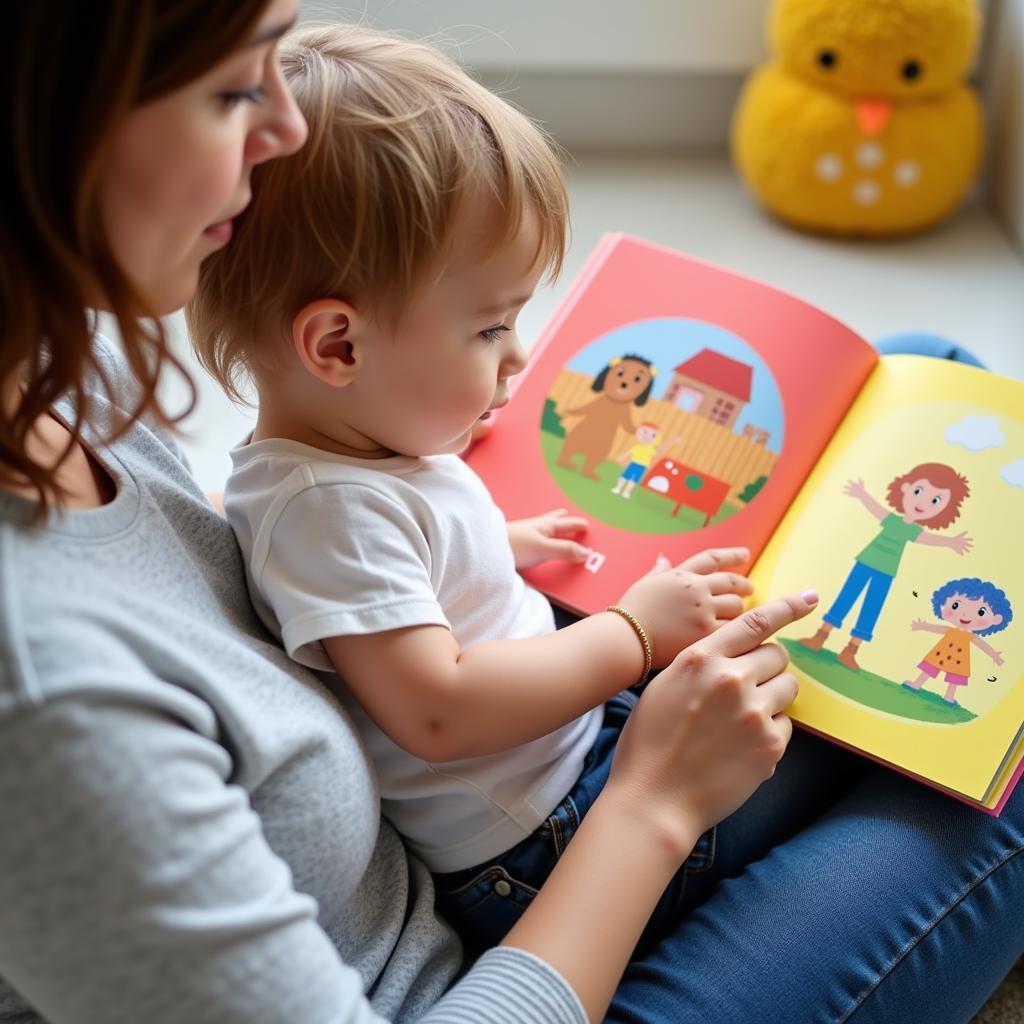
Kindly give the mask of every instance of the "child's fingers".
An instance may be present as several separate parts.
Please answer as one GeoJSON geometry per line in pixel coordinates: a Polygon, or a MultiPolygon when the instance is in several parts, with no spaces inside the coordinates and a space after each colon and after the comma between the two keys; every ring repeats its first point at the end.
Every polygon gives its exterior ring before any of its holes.
{"type": "Polygon", "coordinates": [[[732,620],[742,613],[744,607],[742,598],[736,593],[712,597],[712,607],[717,620],[732,620]]]}
{"type": "Polygon", "coordinates": [[[562,536],[579,533],[585,531],[588,527],[588,520],[583,517],[562,515],[554,521],[552,526],[555,536],[562,536]]]}
{"type": "Polygon", "coordinates": [[[726,566],[742,564],[748,560],[750,556],[749,550],[744,547],[734,547],[730,548],[718,548],[705,550],[680,563],[678,567],[688,571],[701,574],[707,574],[726,566]]]}
{"type": "Polygon", "coordinates": [[[753,593],[753,585],[747,577],[736,573],[726,572],[717,572],[709,574],[706,578],[711,595],[733,594],[749,595],[753,593]]]}
{"type": "Polygon", "coordinates": [[[577,563],[585,562],[591,550],[571,540],[549,540],[545,543],[544,550],[545,556],[550,559],[555,559],[577,563]]]}

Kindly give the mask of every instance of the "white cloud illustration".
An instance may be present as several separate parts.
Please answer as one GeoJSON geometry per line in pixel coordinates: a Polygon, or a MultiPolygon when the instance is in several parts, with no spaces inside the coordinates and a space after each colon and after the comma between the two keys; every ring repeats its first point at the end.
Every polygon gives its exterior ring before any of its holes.
{"type": "Polygon", "coordinates": [[[944,433],[945,441],[960,446],[969,451],[979,451],[989,448],[1001,447],[1007,442],[994,416],[967,416],[958,423],[948,426],[944,433]]]}
{"type": "Polygon", "coordinates": [[[1001,467],[999,472],[1002,479],[1011,486],[1020,488],[1024,488],[1024,459],[1019,459],[1001,467]]]}

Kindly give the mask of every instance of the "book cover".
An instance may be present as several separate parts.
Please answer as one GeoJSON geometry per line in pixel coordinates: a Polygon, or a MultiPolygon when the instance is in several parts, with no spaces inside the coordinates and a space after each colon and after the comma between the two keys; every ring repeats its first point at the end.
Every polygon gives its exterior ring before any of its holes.
{"type": "Polygon", "coordinates": [[[1024,385],[974,368],[916,357],[880,357],[861,337],[813,306],[765,284],[626,235],[605,236],[541,337],[492,433],[468,457],[509,520],[562,506],[589,519],[587,566],[549,563],[525,575],[554,602],[584,615],[608,606],[663,555],[675,563],[708,546],[748,545],[757,600],[813,586],[822,596],[817,614],[781,633],[802,688],[791,714],[799,724],[992,813],[998,813],[1024,769],[1024,613],[1015,621],[1024,559],[1013,528],[1024,520],[1024,385]]]}

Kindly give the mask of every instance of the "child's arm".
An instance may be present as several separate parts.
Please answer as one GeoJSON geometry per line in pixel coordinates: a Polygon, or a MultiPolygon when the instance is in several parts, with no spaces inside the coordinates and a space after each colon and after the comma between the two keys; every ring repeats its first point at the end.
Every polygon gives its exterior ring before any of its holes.
{"type": "Polygon", "coordinates": [[[857,498],[872,515],[879,521],[884,520],[890,511],[870,495],[861,479],[847,481],[843,494],[857,498]]]}
{"type": "Polygon", "coordinates": [[[563,507],[534,517],[508,522],[507,531],[517,570],[527,569],[547,560],[555,559],[577,563],[585,562],[590,550],[572,538],[586,530],[588,524],[584,517],[570,516],[563,507]]]}
{"type": "Polygon", "coordinates": [[[927,631],[940,634],[946,633],[949,627],[945,625],[935,624],[931,624],[922,619],[918,618],[911,625],[912,631],[927,631]]]}
{"type": "Polygon", "coordinates": [[[917,537],[915,542],[928,546],[945,547],[949,548],[959,555],[965,555],[973,545],[973,539],[965,532],[952,536],[944,536],[924,529],[917,537]]]}
{"type": "Polygon", "coordinates": [[[1000,652],[996,651],[993,647],[980,637],[972,634],[970,638],[971,642],[989,656],[997,666],[1001,666],[1005,663],[1000,652]]]}
{"type": "MultiPolygon", "coordinates": [[[[399,746],[431,763],[495,753],[534,740],[561,727],[638,680],[644,664],[644,648],[629,622],[615,612],[602,612],[556,632],[538,637],[488,642],[461,651],[447,628],[425,625],[366,635],[326,638],[322,642],[335,669],[371,718],[399,746]]],[[[647,630],[657,668],[668,664],[678,652],[742,611],[742,597],[753,590],[747,578],[717,569],[743,563],[749,556],[745,549],[726,549],[699,554],[682,566],[646,576],[627,591],[621,602],[647,630]]]]}

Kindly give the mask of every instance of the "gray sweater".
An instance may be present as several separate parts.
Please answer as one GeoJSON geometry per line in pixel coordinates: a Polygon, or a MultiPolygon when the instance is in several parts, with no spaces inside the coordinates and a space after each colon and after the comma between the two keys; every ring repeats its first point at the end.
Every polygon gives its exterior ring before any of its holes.
{"type": "MultiPolygon", "coordinates": [[[[317,678],[289,661],[264,631],[248,603],[242,564],[229,527],[199,492],[170,436],[140,423],[99,456],[118,484],[117,498],[103,508],[52,515],[43,528],[30,527],[31,504],[0,490],[0,1022],[248,1022],[563,1022],[583,1021],[582,1007],[565,981],[545,963],[519,950],[491,950],[451,989],[461,961],[457,939],[434,913],[431,877],[381,818],[373,772],[345,713],[317,678]]],[[[133,382],[110,345],[99,342],[102,358],[126,404],[133,382]]],[[[101,433],[110,425],[112,409],[97,399],[94,420],[101,433]]]]}

